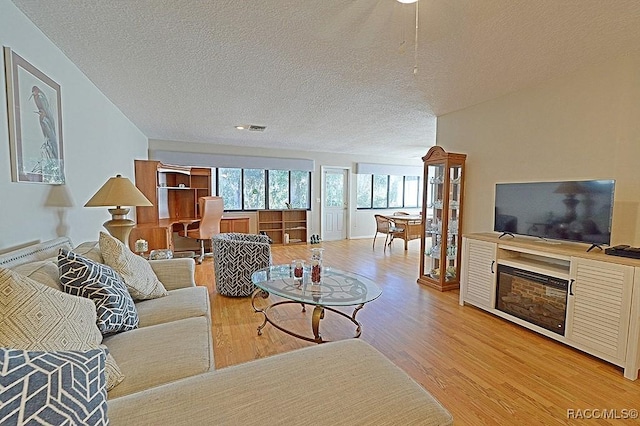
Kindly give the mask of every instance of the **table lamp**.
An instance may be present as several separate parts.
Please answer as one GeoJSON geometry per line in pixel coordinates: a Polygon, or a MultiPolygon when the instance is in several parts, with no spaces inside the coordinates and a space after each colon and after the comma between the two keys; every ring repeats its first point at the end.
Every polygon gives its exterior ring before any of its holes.
{"type": "Polygon", "coordinates": [[[563,194],[566,196],[562,201],[567,208],[564,219],[567,224],[577,219],[576,207],[580,202],[576,197],[576,195],[586,193],[585,189],[581,186],[579,182],[569,181],[563,182],[554,190],[554,193],[563,194]]]}
{"type": "Polygon", "coordinates": [[[95,194],[85,205],[85,207],[103,207],[116,206],[107,210],[112,214],[112,219],[107,221],[103,225],[109,232],[114,237],[118,239],[127,245],[130,232],[135,225],[135,221],[125,218],[131,209],[120,206],[154,206],[129,179],[118,175],[109,179],[95,194]]]}

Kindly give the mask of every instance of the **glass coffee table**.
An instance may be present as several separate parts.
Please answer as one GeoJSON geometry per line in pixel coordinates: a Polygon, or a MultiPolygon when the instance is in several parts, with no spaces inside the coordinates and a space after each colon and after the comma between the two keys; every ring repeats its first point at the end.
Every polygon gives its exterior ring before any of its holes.
{"type": "Polygon", "coordinates": [[[330,311],[348,319],[356,326],[356,338],[360,336],[362,326],[356,319],[356,314],[363,308],[365,304],[378,298],[382,293],[381,289],[370,279],[357,274],[339,270],[329,267],[323,267],[321,280],[319,284],[312,283],[308,267],[304,268],[303,278],[294,280],[292,267],[288,265],[275,265],[255,271],[252,275],[252,282],[257,288],[253,294],[251,301],[254,312],[264,314],[264,321],[258,328],[258,335],[262,335],[262,330],[268,322],[278,329],[288,334],[306,341],[318,343],[326,342],[322,337],[319,330],[320,322],[324,317],[326,311],[330,311]],[[300,304],[304,313],[306,304],[314,306],[312,317],[312,325],[313,337],[304,336],[287,329],[271,319],[269,315],[269,310],[287,304],[300,304]],[[287,300],[273,303],[264,308],[256,307],[255,302],[257,297],[267,298],[271,293],[287,300]],[[334,308],[356,306],[350,316],[334,308]]]}

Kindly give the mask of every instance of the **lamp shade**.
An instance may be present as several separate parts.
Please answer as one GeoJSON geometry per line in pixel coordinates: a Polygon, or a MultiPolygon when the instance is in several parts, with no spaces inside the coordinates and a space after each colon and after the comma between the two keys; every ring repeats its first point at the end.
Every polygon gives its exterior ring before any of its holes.
{"type": "Polygon", "coordinates": [[[129,179],[118,174],[117,176],[109,179],[95,194],[85,205],[85,207],[124,206],[154,206],[129,179]]]}

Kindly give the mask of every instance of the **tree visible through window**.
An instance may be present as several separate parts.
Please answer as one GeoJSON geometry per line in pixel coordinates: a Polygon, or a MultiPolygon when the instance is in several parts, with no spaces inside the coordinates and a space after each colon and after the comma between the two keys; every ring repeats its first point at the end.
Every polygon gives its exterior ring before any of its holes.
{"type": "Polygon", "coordinates": [[[372,174],[357,174],[357,208],[372,208],[372,174]]]}
{"type": "Polygon", "coordinates": [[[284,170],[269,170],[268,174],[269,188],[269,207],[272,209],[284,209],[289,201],[289,172],[284,170]]]}
{"type": "Polygon", "coordinates": [[[388,206],[387,202],[388,198],[388,175],[373,175],[373,208],[387,208],[388,206]]]}
{"type": "Polygon", "coordinates": [[[224,208],[227,210],[242,210],[242,170],[238,168],[220,168],[217,170],[218,176],[218,195],[224,198],[224,208]]]}
{"type": "Polygon", "coordinates": [[[344,176],[342,173],[338,173],[326,172],[325,177],[325,189],[326,193],[325,198],[325,203],[327,207],[343,207],[344,201],[344,176]]]}
{"type": "Polygon", "coordinates": [[[291,195],[290,198],[290,202],[293,208],[308,209],[310,206],[310,173],[305,171],[291,171],[290,190],[291,195]]]}
{"type": "Polygon", "coordinates": [[[396,208],[403,207],[404,185],[404,176],[389,176],[388,204],[388,207],[392,208],[396,208]]]}
{"type": "Polygon", "coordinates": [[[261,169],[244,169],[243,172],[244,196],[244,210],[264,209],[266,205],[265,174],[265,170],[261,169]]]}

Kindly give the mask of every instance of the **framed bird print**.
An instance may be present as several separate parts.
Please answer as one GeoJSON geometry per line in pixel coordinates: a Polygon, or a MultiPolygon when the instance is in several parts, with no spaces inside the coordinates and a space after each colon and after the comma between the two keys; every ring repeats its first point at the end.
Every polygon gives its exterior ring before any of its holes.
{"type": "Polygon", "coordinates": [[[5,68],[7,91],[7,106],[9,122],[9,135],[12,178],[13,182],[30,182],[52,184],[65,184],[62,130],[62,118],[60,86],[50,78],[14,52],[8,47],[4,47],[5,68]]]}

